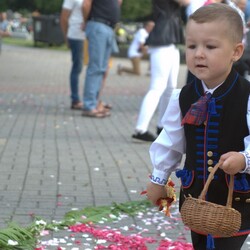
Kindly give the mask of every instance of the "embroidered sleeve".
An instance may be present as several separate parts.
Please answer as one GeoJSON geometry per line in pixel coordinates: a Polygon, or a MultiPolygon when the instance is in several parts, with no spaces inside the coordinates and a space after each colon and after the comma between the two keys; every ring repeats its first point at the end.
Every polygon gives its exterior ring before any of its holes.
{"type": "Polygon", "coordinates": [[[245,173],[250,174],[250,151],[246,151],[242,152],[239,152],[243,154],[245,158],[246,166],[244,170],[239,173],[245,173]]]}
{"type": "Polygon", "coordinates": [[[154,169],[152,174],[150,178],[151,178],[151,182],[152,182],[159,185],[164,186],[165,186],[170,175],[171,174],[165,174],[165,172],[155,169],[154,169]]]}
{"type": "MultiPolygon", "coordinates": [[[[250,135],[249,135],[245,137],[244,140],[245,151],[241,152],[239,152],[243,154],[245,158],[246,166],[244,170],[239,173],[246,173],[250,174],[250,135]]],[[[248,102],[247,117],[247,121],[249,132],[250,134],[250,98],[249,96],[248,102]]]]}

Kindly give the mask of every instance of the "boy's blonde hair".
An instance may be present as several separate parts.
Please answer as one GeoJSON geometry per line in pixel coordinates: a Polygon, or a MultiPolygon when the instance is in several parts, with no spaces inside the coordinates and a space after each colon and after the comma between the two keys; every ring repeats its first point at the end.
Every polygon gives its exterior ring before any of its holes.
{"type": "Polygon", "coordinates": [[[225,4],[217,3],[213,4],[210,4],[202,7],[197,10],[191,15],[190,14],[189,20],[193,20],[197,23],[217,22],[221,22],[221,25],[227,25],[227,32],[228,36],[234,43],[238,43],[242,42],[243,36],[243,24],[242,19],[238,12],[233,8],[225,4]]]}

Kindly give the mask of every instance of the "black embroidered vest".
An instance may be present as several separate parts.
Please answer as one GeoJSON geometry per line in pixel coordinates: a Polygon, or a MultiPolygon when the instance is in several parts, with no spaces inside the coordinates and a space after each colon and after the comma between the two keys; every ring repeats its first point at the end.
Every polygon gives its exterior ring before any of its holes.
{"type": "MultiPolygon", "coordinates": [[[[184,128],[186,140],[186,158],[184,168],[176,173],[177,177],[181,178],[182,186],[180,197],[180,208],[184,200],[184,195],[190,194],[194,197],[198,197],[211,170],[218,161],[221,155],[230,151],[235,151],[239,152],[244,150],[244,138],[249,135],[246,117],[248,101],[250,92],[250,83],[233,70],[224,83],[214,91],[212,98],[208,106],[208,117],[206,123],[199,126],[185,124],[184,128]]],[[[233,202],[233,207],[242,213],[242,226],[239,234],[246,234],[250,233],[250,174],[236,174],[235,179],[233,202]]],[[[214,179],[210,185],[207,195],[207,200],[222,205],[226,205],[228,189],[229,177],[220,168],[216,173],[214,179]]],[[[203,88],[200,80],[196,79],[193,82],[183,87],[181,91],[179,101],[183,118],[193,102],[196,102],[203,93],[203,88]]]]}

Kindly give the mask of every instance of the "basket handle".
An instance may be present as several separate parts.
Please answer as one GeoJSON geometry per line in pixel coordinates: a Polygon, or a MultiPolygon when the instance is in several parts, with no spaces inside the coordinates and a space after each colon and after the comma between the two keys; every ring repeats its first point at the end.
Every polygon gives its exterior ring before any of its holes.
{"type": "MultiPolygon", "coordinates": [[[[208,189],[209,186],[214,177],[214,175],[215,173],[222,164],[223,163],[218,162],[214,167],[212,171],[210,173],[207,180],[199,197],[199,199],[205,200],[205,197],[207,193],[208,189]]],[[[234,184],[234,175],[230,175],[230,179],[229,186],[228,194],[226,207],[232,208],[232,200],[234,184]]]]}

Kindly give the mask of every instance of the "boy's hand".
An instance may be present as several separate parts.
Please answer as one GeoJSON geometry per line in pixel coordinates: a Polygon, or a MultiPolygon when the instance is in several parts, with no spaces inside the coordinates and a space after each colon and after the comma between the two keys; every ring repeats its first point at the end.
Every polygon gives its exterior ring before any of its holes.
{"type": "Polygon", "coordinates": [[[243,154],[236,152],[232,152],[234,151],[226,153],[222,155],[221,156],[219,161],[223,164],[220,167],[224,172],[228,174],[233,175],[237,174],[239,172],[244,170],[246,166],[245,163],[245,158],[243,154]]]}
{"type": "Polygon", "coordinates": [[[167,195],[165,189],[165,187],[151,182],[147,184],[147,196],[148,200],[149,200],[153,203],[151,204],[157,205],[157,201],[161,198],[165,198],[167,195]]]}

